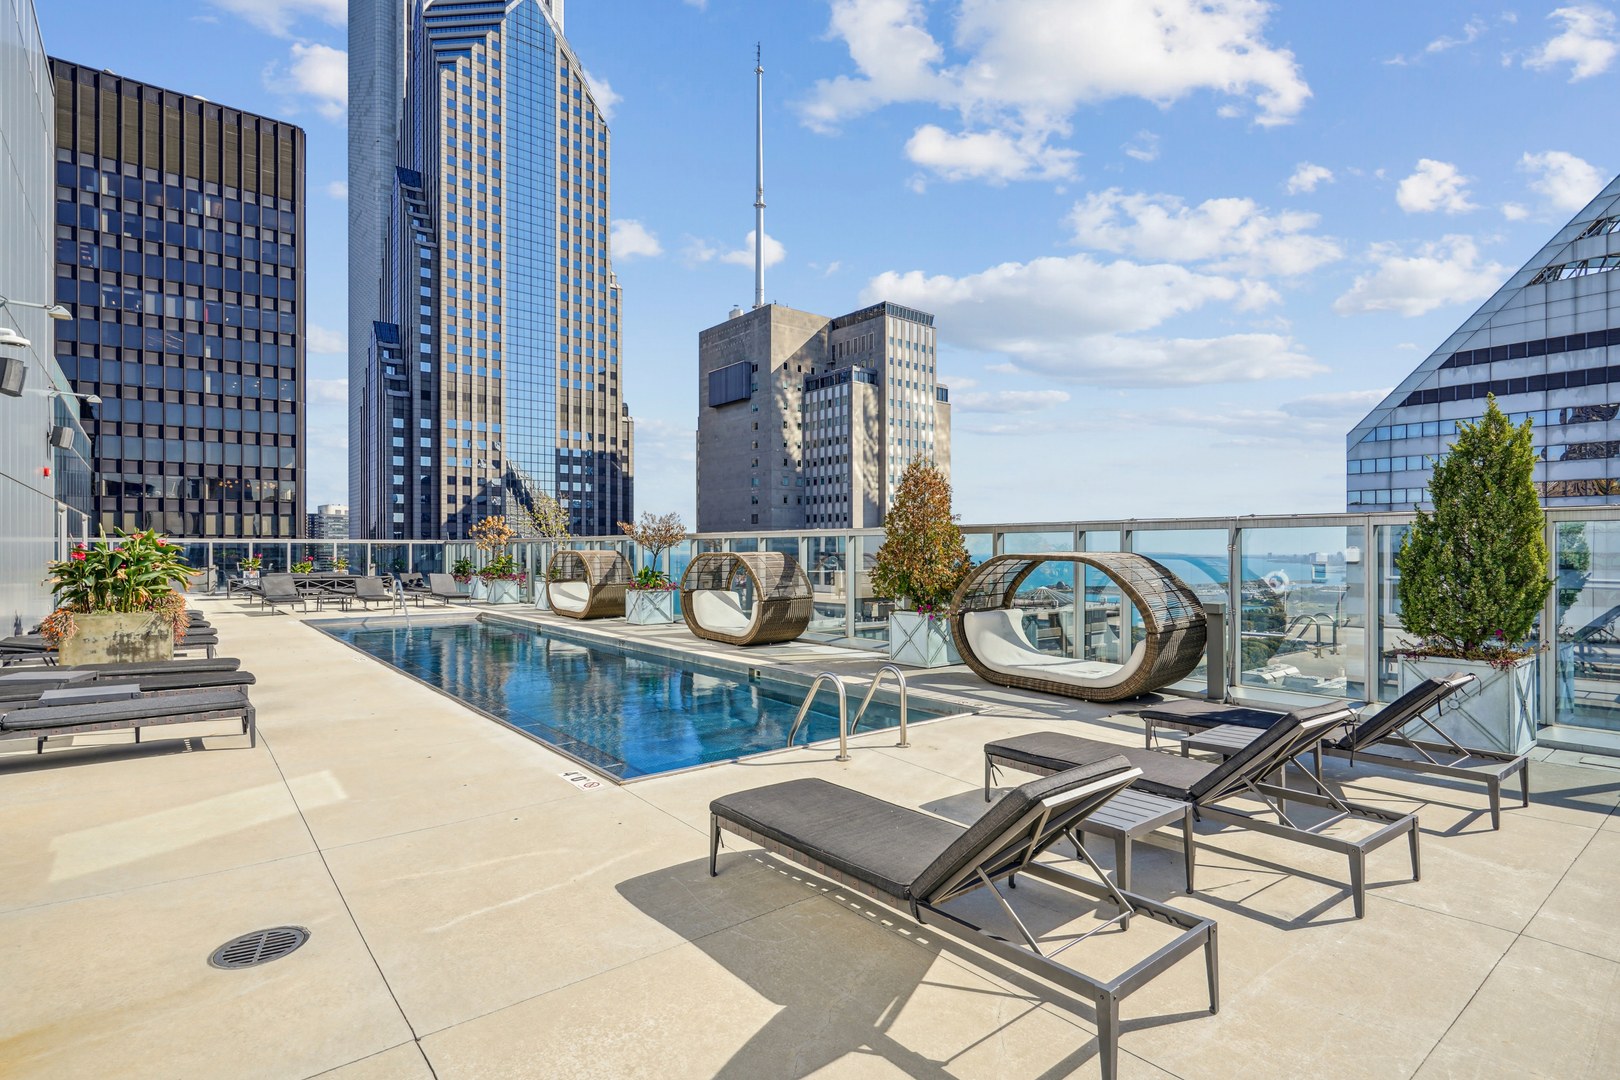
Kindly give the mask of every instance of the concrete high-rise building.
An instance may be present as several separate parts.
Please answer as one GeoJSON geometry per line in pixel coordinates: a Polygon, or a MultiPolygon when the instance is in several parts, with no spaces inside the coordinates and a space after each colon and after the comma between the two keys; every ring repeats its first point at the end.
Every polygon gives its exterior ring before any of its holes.
{"type": "Polygon", "coordinates": [[[1620,272],[1620,180],[1618,176],[1425,360],[1347,435],[1347,503],[1350,510],[1406,510],[1426,503],[1433,459],[1443,456],[1455,436],[1455,421],[1480,418],[1489,393],[1516,424],[1532,418],[1534,443],[1540,456],[1536,477],[1544,505],[1565,506],[1620,501],[1620,272]]]}
{"type": "Polygon", "coordinates": [[[106,528],[154,528],[179,536],[294,537],[304,529],[305,229],[305,135],[296,126],[67,61],[51,59],[56,95],[55,300],[74,312],[57,330],[57,359],[79,393],[102,398],[86,411],[86,428],[95,444],[95,515],[106,528]]]}
{"type": "MultiPolygon", "coordinates": [[[[406,0],[349,0],[347,11],[348,27],[348,170],[347,175],[348,245],[348,378],[350,387],[364,385],[372,325],[381,319],[380,277],[402,113],[404,76],[406,0]]],[[[349,404],[349,447],[359,448],[364,442],[362,395],[351,393],[349,404]]],[[[364,484],[363,455],[350,449],[349,491],[358,492],[364,484]]]]}
{"type": "Polygon", "coordinates": [[[80,406],[54,357],[53,333],[65,311],[51,308],[52,236],[56,213],[54,177],[56,102],[50,69],[31,0],[14,0],[0,20],[0,264],[0,637],[32,629],[53,607],[45,571],[46,563],[63,555],[58,543],[68,535],[83,535],[91,506],[90,444],[78,420],[80,406]]]}
{"type": "Polygon", "coordinates": [[[349,537],[349,509],[347,505],[339,504],[322,504],[308,515],[308,538],[323,540],[345,539],[349,537]]]}
{"type": "Polygon", "coordinates": [[[575,534],[607,534],[633,513],[633,426],[622,395],[619,288],[610,259],[609,131],[574,54],[563,36],[561,0],[414,0],[407,18],[402,115],[396,161],[387,184],[388,225],[380,270],[380,313],[368,329],[363,378],[350,380],[363,434],[351,447],[360,481],[350,495],[354,535],[378,538],[462,538],[486,515],[503,513],[521,527],[523,506],[534,492],[552,493],[570,509],[575,534]]]}
{"type": "Polygon", "coordinates": [[[948,389],[937,382],[934,316],[888,302],[832,318],[771,304],[746,312],[735,310],[729,320],[699,333],[699,412],[697,466],[698,531],[777,530],[878,527],[905,467],[916,459],[931,460],[949,475],[951,418],[948,389]]]}

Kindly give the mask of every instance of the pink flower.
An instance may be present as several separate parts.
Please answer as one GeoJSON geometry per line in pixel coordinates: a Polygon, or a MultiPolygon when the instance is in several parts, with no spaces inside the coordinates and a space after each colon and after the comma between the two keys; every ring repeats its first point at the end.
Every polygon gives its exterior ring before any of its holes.
{"type": "Polygon", "coordinates": [[[82,549],[77,549],[77,548],[71,552],[71,558],[76,561],[85,561],[86,555],[82,549]]]}

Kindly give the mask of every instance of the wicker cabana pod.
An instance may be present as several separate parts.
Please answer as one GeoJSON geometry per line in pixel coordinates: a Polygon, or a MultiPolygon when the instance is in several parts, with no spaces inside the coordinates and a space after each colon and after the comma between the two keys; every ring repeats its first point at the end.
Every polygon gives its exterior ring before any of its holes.
{"type": "Polygon", "coordinates": [[[695,556],[681,579],[682,613],[691,632],[700,638],[743,646],[786,642],[798,638],[808,626],[812,612],[812,590],[808,577],[793,557],[773,552],[735,553],[709,552],[695,556]],[[756,598],[751,613],[745,610],[730,585],[738,573],[746,575],[756,598]]]}
{"type": "Polygon", "coordinates": [[[554,613],[571,618],[586,619],[624,616],[626,589],[632,578],[628,562],[620,552],[609,550],[568,550],[557,551],[549,564],[546,585],[548,602],[554,613]]]}
{"type": "Polygon", "coordinates": [[[1194,591],[1157,562],[1136,553],[1061,553],[999,555],[976,567],[956,591],[950,623],[956,646],[966,663],[984,679],[994,684],[1102,702],[1118,701],[1147,693],[1187,677],[1197,666],[1205,651],[1207,618],[1194,591]],[[1096,568],[1115,583],[1143,617],[1144,635],[1122,665],[1075,659],[1037,649],[1022,632],[1024,610],[1011,606],[1018,590],[1036,568],[1052,561],[1096,568]]]}

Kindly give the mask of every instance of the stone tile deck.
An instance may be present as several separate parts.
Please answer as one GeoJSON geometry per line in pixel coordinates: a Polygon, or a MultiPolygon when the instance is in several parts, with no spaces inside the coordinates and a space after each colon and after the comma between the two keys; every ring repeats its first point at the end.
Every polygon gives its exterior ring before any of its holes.
{"type": "MultiPolygon", "coordinates": [[[[571,762],[316,632],[297,616],[260,614],[237,602],[202,600],[229,653],[255,674],[261,743],[208,735],[0,756],[0,988],[0,1075],[8,1077],[498,1077],[1097,1076],[1090,1016],[1004,970],[941,947],[926,932],[733,841],[716,880],[706,877],[706,805],[716,794],[797,776],[822,776],[960,820],[980,813],[981,744],[992,738],[1055,726],[1134,745],[1140,726],[1097,709],[989,688],[962,669],[912,676],[913,687],[974,700],[983,713],[915,726],[907,750],[887,731],[858,736],[847,764],[823,746],[626,785],[582,790],[560,777],[571,762]],[[281,923],[309,927],[313,939],[295,955],[253,970],[221,973],[205,964],[212,949],[237,934],[281,923]]],[[[1547,753],[1533,767],[1534,802],[1490,832],[1481,791],[1419,783],[1409,774],[1334,771],[1355,799],[1421,810],[1424,880],[1409,882],[1402,844],[1372,856],[1368,918],[1355,922],[1337,858],[1256,834],[1202,829],[1199,894],[1181,891],[1179,853],[1139,844],[1137,889],[1220,921],[1223,1011],[1204,1014],[1201,964],[1186,962],[1125,1003],[1124,1077],[1612,1077],[1620,1073],[1619,770],[1579,765],[1581,754],[1547,753]]],[[[870,674],[877,662],[855,652],[798,644],[748,652],[705,645],[716,658],[870,674]]],[[[1094,971],[1127,965],[1156,927],[1140,922],[1129,933],[1092,939],[1076,961],[1094,971]]],[[[608,632],[670,647],[696,645],[682,628],[639,630],[616,623],[608,632]]]]}

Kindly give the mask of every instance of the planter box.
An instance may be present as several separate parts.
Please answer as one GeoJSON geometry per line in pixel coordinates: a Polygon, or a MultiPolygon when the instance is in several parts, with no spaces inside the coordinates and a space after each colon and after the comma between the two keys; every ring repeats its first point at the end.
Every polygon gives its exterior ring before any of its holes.
{"type": "Polygon", "coordinates": [[[481,577],[474,575],[468,584],[469,597],[474,600],[486,600],[489,595],[489,585],[481,577]]]}
{"type": "Polygon", "coordinates": [[[160,614],[147,612],[78,614],[74,616],[77,629],[74,635],[61,643],[58,649],[59,662],[64,665],[95,663],[129,663],[173,660],[174,633],[172,624],[160,614]]]}
{"type": "Polygon", "coordinates": [[[948,620],[942,617],[931,618],[914,612],[894,611],[889,615],[889,657],[899,664],[928,668],[961,664],[962,660],[952,641],[948,620]]]}
{"type": "MultiPolygon", "coordinates": [[[[1474,674],[1478,682],[1454,695],[1438,718],[1430,717],[1442,730],[1466,747],[1521,755],[1536,745],[1537,689],[1537,655],[1521,659],[1512,668],[1502,669],[1481,661],[1468,661],[1442,658],[1404,657],[1399,658],[1400,688],[1402,693],[1426,678],[1443,676],[1459,671],[1474,674]]],[[[1416,739],[1434,739],[1419,724],[1406,732],[1416,739]]]]}
{"type": "Polygon", "coordinates": [[[493,605],[507,605],[516,604],[521,601],[522,583],[514,580],[497,580],[486,583],[488,601],[493,605]]]}
{"type": "Polygon", "coordinates": [[[673,589],[631,589],[626,591],[626,620],[630,623],[639,625],[675,623],[676,619],[675,612],[675,601],[678,591],[673,589]]]}

